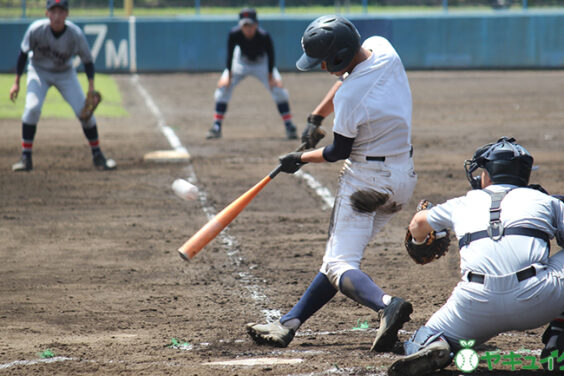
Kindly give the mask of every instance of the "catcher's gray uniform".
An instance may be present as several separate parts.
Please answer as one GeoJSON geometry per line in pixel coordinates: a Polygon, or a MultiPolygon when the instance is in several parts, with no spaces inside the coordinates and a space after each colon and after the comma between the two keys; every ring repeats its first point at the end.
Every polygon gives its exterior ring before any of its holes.
{"type": "MultiPolygon", "coordinates": [[[[564,252],[560,251],[549,258],[549,245],[546,240],[531,236],[511,235],[495,241],[487,237],[462,246],[460,251],[462,280],[456,287],[446,304],[429,319],[426,326],[436,332],[442,332],[452,346],[458,346],[459,340],[475,339],[477,345],[504,331],[535,328],[547,323],[564,310],[564,252]]],[[[564,204],[555,198],[533,189],[506,185],[493,185],[486,188],[490,192],[509,191],[501,202],[501,221],[505,229],[518,226],[540,230],[551,238],[556,237],[559,245],[564,247],[564,204]]],[[[460,240],[465,235],[488,227],[491,196],[483,190],[472,190],[465,196],[450,200],[429,210],[426,219],[436,232],[446,228],[453,228],[460,240]]]]}

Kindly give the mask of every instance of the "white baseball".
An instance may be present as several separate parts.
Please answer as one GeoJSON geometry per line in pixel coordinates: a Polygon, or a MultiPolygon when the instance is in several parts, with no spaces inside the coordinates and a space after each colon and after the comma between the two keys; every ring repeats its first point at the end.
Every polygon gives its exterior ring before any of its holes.
{"type": "Polygon", "coordinates": [[[195,200],[198,196],[198,192],[199,192],[198,188],[194,185],[183,179],[177,179],[172,183],[172,188],[175,194],[179,197],[185,200],[195,200]]]}

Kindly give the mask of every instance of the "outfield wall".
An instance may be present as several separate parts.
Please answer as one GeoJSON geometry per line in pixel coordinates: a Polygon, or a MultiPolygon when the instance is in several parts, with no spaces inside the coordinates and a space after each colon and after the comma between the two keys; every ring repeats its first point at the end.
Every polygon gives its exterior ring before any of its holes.
{"type": "MultiPolygon", "coordinates": [[[[389,39],[396,48],[408,69],[545,69],[564,68],[564,12],[500,12],[468,14],[437,13],[421,15],[395,15],[385,16],[353,15],[349,17],[355,24],[364,38],[373,35],[380,35],[389,39]]],[[[227,36],[229,29],[237,23],[235,17],[218,17],[196,16],[195,17],[123,19],[119,18],[84,19],[71,19],[84,29],[95,58],[96,71],[101,72],[132,72],[217,71],[225,67],[227,36]]],[[[295,62],[301,53],[300,38],[306,26],[315,16],[279,16],[261,16],[261,25],[270,32],[274,40],[277,67],[285,72],[295,70],[295,62]]],[[[0,20],[0,43],[2,50],[0,57],[0,72],[14,72],[21,39],[31,20],[0,20]]]]}

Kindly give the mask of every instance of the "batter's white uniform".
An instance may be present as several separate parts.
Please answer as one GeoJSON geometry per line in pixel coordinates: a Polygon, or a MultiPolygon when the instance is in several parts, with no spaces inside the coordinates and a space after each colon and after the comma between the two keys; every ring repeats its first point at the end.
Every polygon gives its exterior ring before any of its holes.
{"type": "Polygon", "coordinates": [[[357,65],[345,79],[334,97],[334,122],[333,131],[348,138],[354,138],[351,155],[345,162],[339,184],[333,211],[326,250],[320,271],[326,275],[334,286],[338,289],[340,276],[347,270],[359,269],[365,248],[371,239],[410,198],[414,190],[417,178],[413,168],[411,142],[412,99],[407,76],[400,58],[390,43],[384,38],[375,36],[366,40],[362,46],[372,51],[372,55],[366,60],[357,65]],[[374,190],[382,194],[386,201],[373,212],[363,213],[354,210],[351,201],[351,194],[364,190],[374,190]]]}
{"type": "MultiPolygon", "coordinates": [[[[455,288],[447,303],[430,318],[426,326],[437,332],[441,331],[453,347],[459,346],[459,340],[475,339],[478,345],[502,332],[535,328],[547,323],[564,311],[564,252],[560,251],[549,259],[549,248],[543,239],[519,235],[505,235],[497,242],[488,237],[472,242],[460,250],[462,280],[455,288]],[[534,265],[537,275],[519,282],[515,273],[534,265]],[[468,272],[485,275],[484,283],[468,282],[468,272]]],[[[564,204],[559,200],[533,189],[504,185],[492,185],[486,189],[495,192],[510,190],[501,203],[501,220],[505,229],[517,226],[531,228],[546,232],[551,238],[556,237],[559,245],[564,245],[564,204]]],[[[489,226],[491,201],[490,195],[482,190],[472,190],[465,196],[450,200],[429,210],[426,219],[433,229],[437,231],[447,228],[454,229],[459,239],[465,234],[483,230],[489,226]]]]}
{"type": "MultiPolygon", "coordinates": [[[[78,80],[76,71],[72,65],[73,56],[78,55],[85,64],[93,61],[85,35],[79,27],[70,21],[65,21],[66,30],[59,37],[55,37],[51,29],[49,19],[41,19],[32,23],[27,30],[21,44],[21,52],[26,53],[31,52],[31,58],[28,66],[26,103],[22,119],[23,123],[32,124],[38,124],[44,100],[48,89],[54,85],[60,92],[63,97],[72,107],[77,118],[84,105],[85,95],[78,80]]],[[[87,122],[83,122],[83,127],[88,128],[96,125],[96,120],[93,115],[87,122]]]]}

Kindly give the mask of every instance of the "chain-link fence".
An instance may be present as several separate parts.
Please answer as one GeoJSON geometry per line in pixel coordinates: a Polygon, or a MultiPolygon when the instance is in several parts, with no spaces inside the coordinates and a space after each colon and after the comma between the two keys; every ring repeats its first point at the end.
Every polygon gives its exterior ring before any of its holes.
{"type": "MultiPolygon", "coordinates": [[[[564,6],[564,0],[130,0],[134,7],[128,8],[128,0],[70,0],[71,17],[86,17],[127,16],[130,8],[133,15],[141,17],[146,16],[167,16],[210,15],[235,15],[241,7],[250,6],[257,8],[259,14],[315,14],[338,13],[353,14],[357,13],[416,12],[443,11],[462,11],[477,10],[492,11],[502,9],[513,11],[520,11],[535,8],[553,9],[564,6]]],[[[46,0],[0,0],[0,18],[26,17],[33,18],[44,16],[46,0]]]]}

